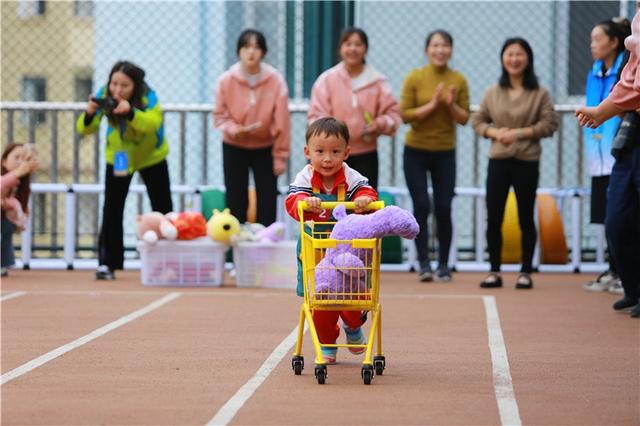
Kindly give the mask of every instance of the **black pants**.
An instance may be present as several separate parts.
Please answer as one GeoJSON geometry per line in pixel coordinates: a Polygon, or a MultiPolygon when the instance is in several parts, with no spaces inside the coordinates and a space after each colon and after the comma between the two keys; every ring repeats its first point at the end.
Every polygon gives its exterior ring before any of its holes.
{"type": "Polygon", "coordinates": [[[378,170],[379,164],[377,151],[358,155],[352,155],[345,161],[349,166],[357,171],[365,177],[368,178],[369,183],[376,191],[378,184],[378,170]]]}
{"type": "Polygon", "coordinates": [[[431,174],[439,250],[438,263],[443,266],[447,265],[452,236],[451,204],[454,193],[456,174],[455,150],[438,152],[417,149],[405,146],[403,157],[403,164],[406,182],[413,201],[414,215],[420,227],[420,231],[415,241],[419,262],[429,261],[429,250],[428,217],[431,207],[428,193],[427,172],[431,174]]]}
{"type": "MultiPolygon", "coordinates": [[[[99,264],[108,266],[112,270],[123,268],[124,256],[123,229],[123,215],[130,182],[133,176],[113,176],[113,165],[107,165],[105,177],[105,199],[103,209],[103,221],[98,243],[99,255],[99,264]]],[[[169,176],[167,163],[164,159],[162,162],[139,171],[146,187],[151,203],[152,210],[164,213],[172,211],[172,205],[169,176]]]]}
{"type": "Polygon", "coordinates": [[[640,142],[636,142],[636,146],[619,157],[614,164],[607,196],[606,225],[606,232],[611,243],[610,248],[614,255],[617,268],[627,297],[634,299],[640,299],[640,142]]]}
{"type": "Polygon", "coordinates": [[[257,204],[256,221],[265,226],[271,225],[276,219],[276,208],[278,192],[277,185],[277,177],[273,172],[273,159],[271,147],[251,150],[223,144],[224,177],[226,190],[226,202],[232,214],[242,223],[247,222],[249,174],[249,169],[253,172],[255,184],[257,204]]]}
{"type": "Polygon", "coordinates": [[[15,259],[13,241],[13,235],[16,229],[16,226],[6,218],[1,218],[1,266],[4,268],[13,266],[15,263],[15,259]]]}
{"type": "MultiPolygon", "coordinates": [[[[604,224],[605,220],[607,200],[607,191],[610,179],[610,175],[604,175],[602,176],[592,176],[591,181],[590,223],[595,224],[604,224]]],[[[609,270],[612,272],[617,273],[613,252],[611,249],[611,241],[605,232],[605,236],[609,250],[609,270]]]]}
{"type": "Polygon", "coordinates": [[[533,271],[532,262],[536,239],[536,230],[534,220],[534,208],[539,175],[539,161],[525,161],[513,159],[489,159],[486,191],[487,219],[487,240],[492,272],[499,272],[501,264],[502,238],[502,225],[506,202],[510,187],[514,187],[517,202],[519,222],[522,234],[522,261],[521,272],[529,273],[533,271]]]}

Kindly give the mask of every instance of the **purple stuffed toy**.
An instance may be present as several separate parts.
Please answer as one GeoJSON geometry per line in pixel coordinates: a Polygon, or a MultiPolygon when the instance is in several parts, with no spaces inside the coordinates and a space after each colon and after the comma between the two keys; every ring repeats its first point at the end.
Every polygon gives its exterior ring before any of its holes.
{"type": "MultiPolygon", "coordinates": [[[[355,293],[367,293],[367,283],[372,261],[371,249],[357,249],[348,244],[340,244],[334,249],[327,249],[324,257],[315,267],[315,285],[317,293],[327,293],[323,298],[338,299],[351,299],[355,293]]],[[[344,206],[340,205],[333,210],[333,216],[337,220],[330,235],[332,239],[343,240],[381,238],[387,236],[398,236],[408,239],[414,239],[419,232],[419,227],[413,215],[405,210],[395,206],[388,206],[371,214],[347,214],[344,206]]]]}

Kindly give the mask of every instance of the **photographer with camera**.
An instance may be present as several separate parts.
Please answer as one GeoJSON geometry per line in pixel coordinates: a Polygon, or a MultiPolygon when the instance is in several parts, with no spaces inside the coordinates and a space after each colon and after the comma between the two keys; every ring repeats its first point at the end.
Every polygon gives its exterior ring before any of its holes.
{"type": "Polygon", "coordinates": [[[76,124],[78,133],[84,135],[92,134],[98,131],[102,119],[105,115],[108,121],[106,150],[105,197],[103,209],[103,220],[98,242],[99,264],[95,277],[100,280],[113,280],[115,269],[123,269],[124,255],[123,230],[123,216],[126,198],[131,180],[135,172],[139,171],[146,186],[151,203],[152,210],[168,214],[172,209],[169,174],[166,159],[168,152],[168,144],[164,135],[163,116],[156,94],[144,81],[146,72],[134,64],[126,61],[119,61],[112,68],[107,85],[99,89],[95,95],[90,97],[85,114],[81,114],[76,124]]]}

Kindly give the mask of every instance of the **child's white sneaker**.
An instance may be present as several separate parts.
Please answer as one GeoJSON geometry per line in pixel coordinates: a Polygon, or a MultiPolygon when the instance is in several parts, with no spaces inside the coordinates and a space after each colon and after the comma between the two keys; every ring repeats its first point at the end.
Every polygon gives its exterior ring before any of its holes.
{"type": "MultiPolygon", "coordinates": [[[[344,330],[347,338],[347,344],[354,345],[366,345],[366,339],[363,334],[361,327],[356,329],[352,329],[344,326],[344,330]]],[[[362,347],[348,347],[349,351],[353,354],[361,354],[365,352],[366,348],[362,347]]]]}

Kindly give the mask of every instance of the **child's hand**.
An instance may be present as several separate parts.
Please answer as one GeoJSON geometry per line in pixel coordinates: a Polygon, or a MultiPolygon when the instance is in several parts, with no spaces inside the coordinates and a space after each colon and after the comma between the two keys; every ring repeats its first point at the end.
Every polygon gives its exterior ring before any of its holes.
{"type": "Polygon", "coordinates": [[[316,197],[309,197],[303,200],[307,202],[307,207],[306,211],[311,212],[309,213],[317,214],[322,212],[322,210],[320,206],[321,202],[322,202],[320,198],[316,197]]]}
{"type": "Polygon", "coordinates": [[[367,210],[367,206],[373,201],[370,197],[366,196],[361,196],[354,199],[355,206],[355,210],[354,208],[355,213],[361,213],[366,211],[367,210]]]}

